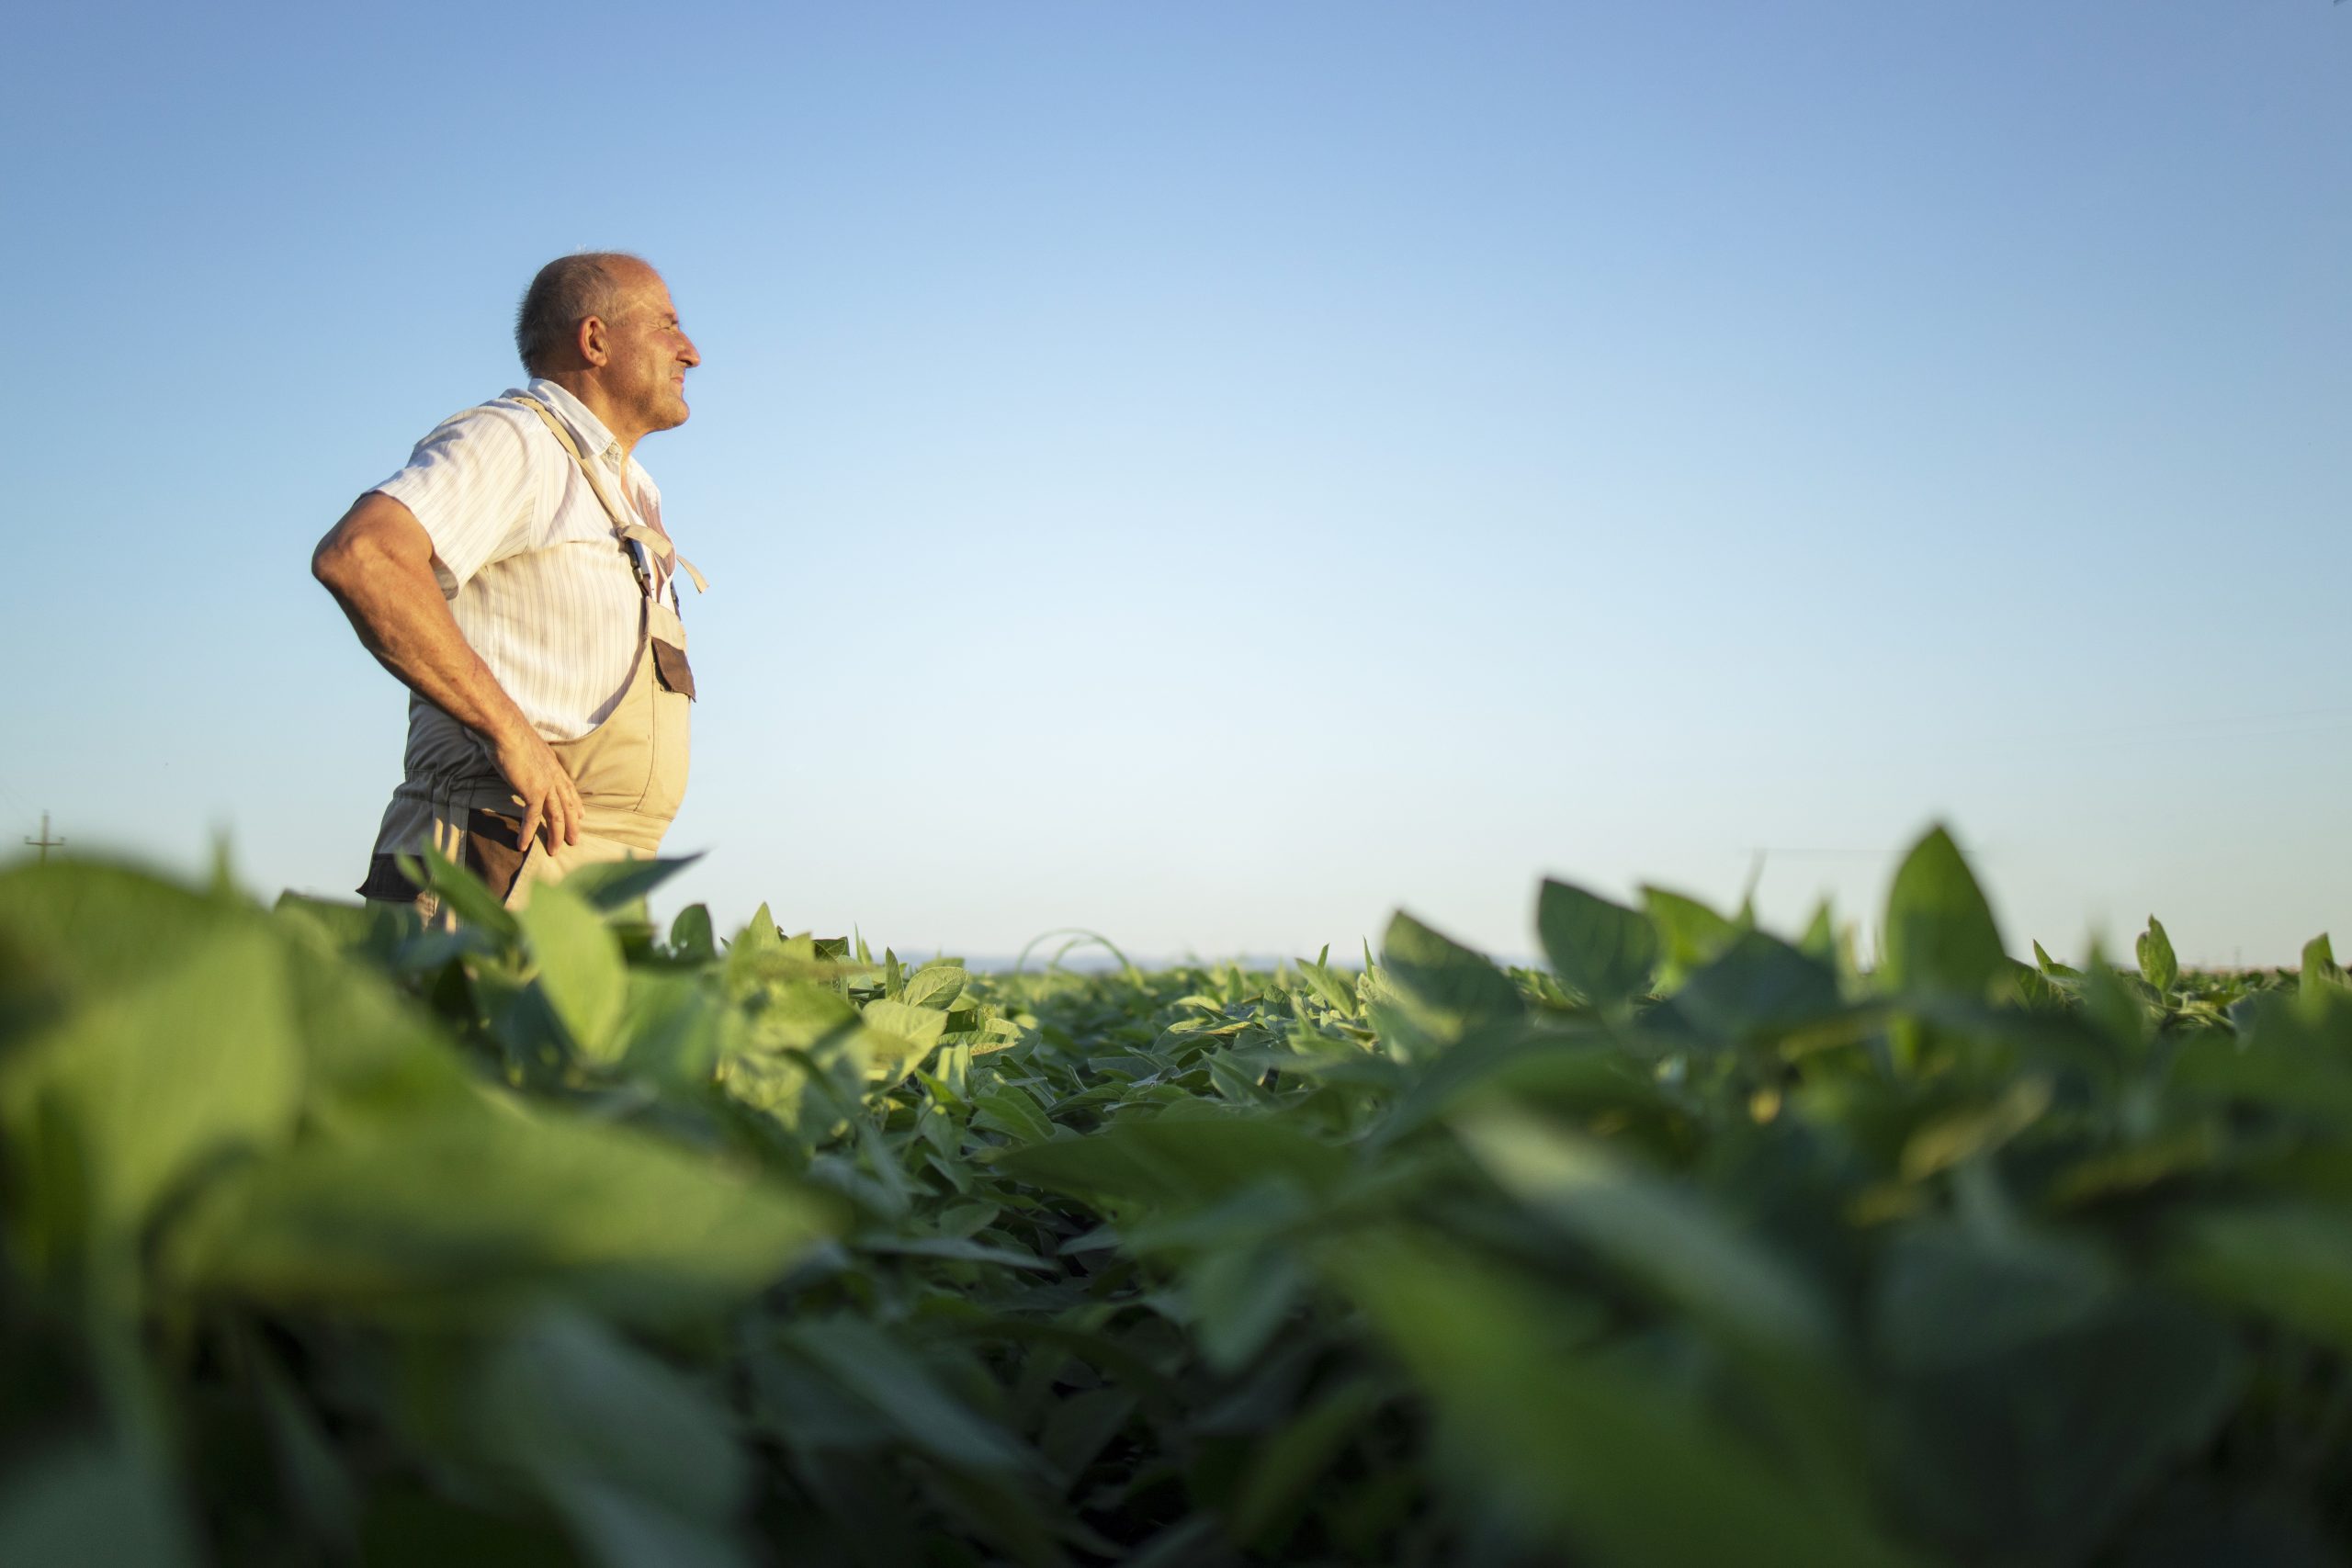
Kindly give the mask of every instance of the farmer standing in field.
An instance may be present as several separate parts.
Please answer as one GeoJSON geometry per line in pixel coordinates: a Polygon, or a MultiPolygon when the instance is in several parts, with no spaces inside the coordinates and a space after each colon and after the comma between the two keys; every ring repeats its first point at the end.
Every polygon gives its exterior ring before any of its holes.
{"type": "Polygon", "coordinates": [[[541,268],[521,301],[515,334],[528,385],[446,420],[415,447],[406,467],[360,498],[317,546],[311,570],[339,603],[368,652],[411,689],[404,775],[383,818],[361,896],[404,903],[418,896],[395,862],[430,843],[469,868],[508,902],[585,863],[656,853],[686,787],[691,680],[673,576],[682,568],[700,589],[702,578],[673,548],[662,521],[659,491],[631,454],[642,436],[685,422],[684,373],[700,362],[659,274],[636,256],[595,252],[566,256],[541,268]]]}

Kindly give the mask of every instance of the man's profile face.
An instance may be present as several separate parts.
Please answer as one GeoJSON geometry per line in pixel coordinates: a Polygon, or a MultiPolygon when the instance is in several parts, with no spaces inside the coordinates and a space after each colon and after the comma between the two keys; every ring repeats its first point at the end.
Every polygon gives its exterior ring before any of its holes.
{"type": "Polygon", "coordinates": [[[650,268],[626,275],[621,282],[621,301],[612,321],[605,322],[608,359],[599,377],[612,400],[647,431],[667,430],[684,423],[690,412],[684,392],[684,372],[700,363],[698,350],[680,328],[678,315],[664,282],[650,268]]]}

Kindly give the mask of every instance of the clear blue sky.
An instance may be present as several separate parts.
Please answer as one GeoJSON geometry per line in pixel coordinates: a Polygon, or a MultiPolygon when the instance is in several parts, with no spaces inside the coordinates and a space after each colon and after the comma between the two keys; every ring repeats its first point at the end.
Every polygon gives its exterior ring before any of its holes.
{"type": "Polygon", "coordinates": [[[2188,958],[2280,962],[2320,929],[2352,937],[2352,694],[2344,687],[2352,475],[2352,6],[2298,0],[1535,4],[966,0],[769,7],[48,6],[19,16],[0,66],[0,274],[8,301],[10,678],[0,685],[0,805],[13,840],[48,807],[69,839],[196,866],[220,829],[255,887],[351,887],[399,761],[401,703],[305,570],[314,538],[442,415],[512,386],[511,308],[537,264],[575,247],[634,248],[662,266],[705,354],[689,424],[640,448],[713,592],[687,608],[702,690],[694,786],[672,847],[711,851],[680,889],[737,920],[765,897],[786,925],[988,954],[1077,923],[1146,953],[1349,951],[1397,904],[1491,949],[1526,953],[1539,874],[1622,893],[1646,878],[1732,902],[1762,846],[1765,913],[1793,923],[1824,890],[1867,925],[1900,844],[1939,818],[1976,849],[2012,944],[2120,944],[2153,908],[2188,958]]]}

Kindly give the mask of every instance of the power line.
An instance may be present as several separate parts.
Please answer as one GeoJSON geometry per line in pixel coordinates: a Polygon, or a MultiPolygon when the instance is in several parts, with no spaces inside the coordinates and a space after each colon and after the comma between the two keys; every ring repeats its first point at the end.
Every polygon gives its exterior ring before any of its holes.
{"type": "Polygon", "coordinates": [[[17,807],[29,814],[32,809],[30,801],[15,790],[4,777],[0,777],[0,795],[4,795],[17,807]]]}

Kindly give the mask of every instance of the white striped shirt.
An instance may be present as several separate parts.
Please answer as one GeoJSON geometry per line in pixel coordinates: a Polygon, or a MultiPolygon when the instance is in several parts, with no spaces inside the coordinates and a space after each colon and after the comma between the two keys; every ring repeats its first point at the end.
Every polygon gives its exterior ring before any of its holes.
{"type": "MultiPolygon", "coordinates": [[[[435,546],[435,572],[462,634],[537,731],[550,740],[577,739],[607,717],[627,688],[639,653],[641,589],[611,522],[577,465],[533,412],[505,401],[470,408],[438,425],[414,449],[406,467],[374,489],[401,502],[417,517],[435,546]]],[[[560,384],[540,377],[523,389],[553,411],[601,473],[608,492],[649,526],[661,527],[659,490],[594,415],[560,384]]]]}

